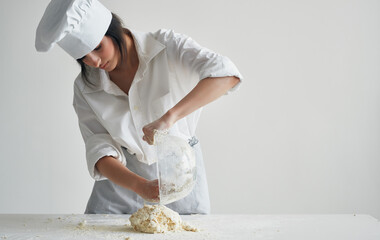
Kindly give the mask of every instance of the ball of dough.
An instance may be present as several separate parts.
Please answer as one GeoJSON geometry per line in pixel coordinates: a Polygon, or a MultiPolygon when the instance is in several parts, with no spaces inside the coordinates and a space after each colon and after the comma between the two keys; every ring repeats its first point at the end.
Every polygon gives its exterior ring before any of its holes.
{"type": "Polygon", "coordinates": [[[148,233],[163,233],[171,231],[182,231],[182,221],[178,213],[162,205],[144,205],[144,207],[140,209],[132,215],[129,219],[133,228],[137,231],[148,233]]]}

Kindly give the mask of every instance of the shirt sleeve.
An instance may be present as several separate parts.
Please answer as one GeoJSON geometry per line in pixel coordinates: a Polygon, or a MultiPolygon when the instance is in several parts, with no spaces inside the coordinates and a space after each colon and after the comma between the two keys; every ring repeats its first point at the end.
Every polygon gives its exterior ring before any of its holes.
{"type": "Polygon", "coordinates": [[[190,37],[180,33],[176,33],[172,30],[162,29],[158,31],[160,40],[166,45],[168,59],[174,61],[177,67],[179,67],[183,73],[187,71],[189,75],[194,74],[198,76],[198,81],[210,77],[215,77],[236,76],[240,81],[226,93],[227,94],[237,90],[241,85],[243,78],[234,63],[227,57],[219,54],[207,48],[201,46],[190,37]]]}
{"type": "Polygon", "coordinates": [[[89,172],[92,178],[93,178],[97,181],[107,179],[96,169],[95,165],[99,159],[105,156],[112,156],[117,159],[125,165],[126,165],[126,161],[121,149],[121,145],[116,142],[113,139],[104,127],[100,123],[97,118],[95,114],[84,98],[77,84],[74,84],[74,93],[73,106],[77,114],[78,118],[79,126],[83,139],[85,143],[86,153],[86,158],[89,172]]]}

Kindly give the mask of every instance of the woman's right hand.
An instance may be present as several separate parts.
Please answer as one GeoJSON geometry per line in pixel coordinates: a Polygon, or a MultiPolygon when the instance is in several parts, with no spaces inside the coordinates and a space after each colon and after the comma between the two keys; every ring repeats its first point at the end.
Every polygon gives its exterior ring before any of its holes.
{"type": "Polygon", "coordinates": [[[125,188],[133,191],[139,195],[144,199],[151,202],[159,202],[159,190],[158,179],[154,180],[148,180],[138,175],[131,171],[117,159],[111,156],[106,156],[98,160],[95,166],[98,171],[104,176],[110,180],[114,183],[125,188]]]}
{"type": "Polygon", "coordinates": [[[136,189],[136,193],[141,196],[144,200],[151,202],[159,202],[159,190],[158,179],[154,180],[148,180],[144,179],[145,181],[140,182],[136,189]]]}

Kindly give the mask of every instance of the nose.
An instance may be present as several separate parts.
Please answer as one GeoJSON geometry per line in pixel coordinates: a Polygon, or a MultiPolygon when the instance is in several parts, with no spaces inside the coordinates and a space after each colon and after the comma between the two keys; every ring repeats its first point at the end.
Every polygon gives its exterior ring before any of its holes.
{"type": "Polygon", "coordinates": [[[94,67],[98,67],[96,68],[100,67],[101,60],[100,57],[93,53],[89,53],[86,57],[85,62],[86,64],[91,66],[94,67]]]}

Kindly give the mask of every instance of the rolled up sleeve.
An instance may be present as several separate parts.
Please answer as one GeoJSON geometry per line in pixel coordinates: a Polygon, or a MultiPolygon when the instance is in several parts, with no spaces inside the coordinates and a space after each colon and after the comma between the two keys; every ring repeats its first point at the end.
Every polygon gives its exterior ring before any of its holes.
{"type": "Polygon", "coordinates": [[[198,81],[210,77],[221,77],[232,76],[237,77],[240,81],[225,94],[238,90],[242,82],[243,77],[233,62],[227,57],[219,54],[207,48],[201,46],[190,37],[180,33],[176,33],[172,30],[160,29],[159,34],[160,38],[166,46],[167,50],[168,58],[175,62],[181,71],[188,71],[189,74],[198,74],[198,81]]]}
{"type": "Polygon", "coordinates": [[[74,95],[73,106],[77,114],[78,118],[79,127],[85,144],[87,165],[91,177],[97,181],[107,179],[94,167],[99,159],[105,156],[111,156],[117,159],[125,165],[126,161],[121,148],[120,144],[114,141],[110,134],[107,131],[100,123],[97,118],[95,114],[90,107],[84,98],[77,84],[74,84],[74,95]]]}

